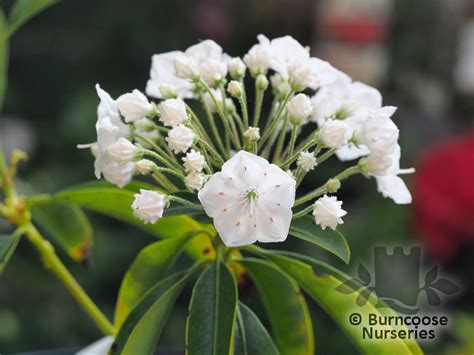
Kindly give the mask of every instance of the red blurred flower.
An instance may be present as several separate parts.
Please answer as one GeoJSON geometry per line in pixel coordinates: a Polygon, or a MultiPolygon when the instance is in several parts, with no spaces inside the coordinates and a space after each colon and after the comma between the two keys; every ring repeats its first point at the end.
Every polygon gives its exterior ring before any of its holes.
{"type": "Polygon", "coordinates": [[[459,247],[466,243],[472,243],[474,239],[474,133],[469,135],[455,138],[439,144],[431,149],[425,154],[417,168],[414,190],[415,221],[418,233],[434,257],[439,259],[448,260],[454,256],[459,247]]]}

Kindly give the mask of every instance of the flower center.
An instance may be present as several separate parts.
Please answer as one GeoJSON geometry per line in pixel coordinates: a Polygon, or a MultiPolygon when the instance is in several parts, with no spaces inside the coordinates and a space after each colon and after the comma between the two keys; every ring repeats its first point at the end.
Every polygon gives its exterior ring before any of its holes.
{"type": "Polygon", "coordinates": [[[248,201],[249,201],[250,207],[250,215],[253,216],[255,211],[255,203],[258,197],[258,191],[254,189],[250,189],[246,191],[245,196],[248,201]]]}

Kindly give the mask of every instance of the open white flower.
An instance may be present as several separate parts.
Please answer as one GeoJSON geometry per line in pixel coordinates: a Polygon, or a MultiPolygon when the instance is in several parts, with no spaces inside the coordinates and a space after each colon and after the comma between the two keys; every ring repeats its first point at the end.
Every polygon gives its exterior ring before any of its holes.
{"type": "Polygon", "coordinates": [[[180,124],[184,122],[188,117],[185,104],[183,100],[179,99],[169,99],[162,102],[158,105],[158,109],[160,113],[159,119],[164,125],[169,126],[175,126],[180,124]]]}
{"type": "Polygon", "coordinates": [[[139,91],[140,90],[134,89],[131,93],[127,93],[120,96],[117,100],[117,106],[120,112],[124,117],[126,122],[133,122],[137,120],[141,119],[145,117],[153,111],[153,107],[144,94],[139,91]]]}
{"type": "Polygon", "coordinates": [[[391,106],[387,106],[376,110],[372,110],[369,114],[369,116],[363,125],[360,140],[364,144],[373,152],[380,154],[391,154],[396,148],[399,136],[399,132],[398,128],[390,118],[396,110],[396,107],[391,106]]]}
{"type": "Polygon", "coordinates": [[[166,203],[164,195],[155,191],[140,189],[140,194],[134,194],[135,199],[134,200],[131,207],[135,216],[140,219],[146,224],[150,223],[152,224],[156,223],[157,220],[162,217],[166,203]]]}
{"type": "Polygon", "coordinates": [[[307,151],[300,153],[297,160],[297,166],[304,170],[302,171],[308,172],[312,170],[316,167],[317,163],[316,156],[315,158],[314,153],[307,151]]]}
{"type": "Polygon", "coordinates": [[[192,149],[191,151],[187,153],[185,157],[183,158],[182,159],[184,163],[184,168],[187,173],[196,172],[201,172],[203,169],[205,163],[205,159],[203,155],[199,152],[192,149]]]}
{"type": "Polygon", "coordinates": [[[271,52],[269,39],[262,35],[258,36],[259,43],[254,45],[249,51],[243,58],[243,60],[247,66],[252,76],[256,76],[260,74],[265,74],[270,66],[271,62],[271,52]]]}
{"type": "Polygon", "coordinates": [[[175,154],[181,153],[185,153],[192,145],[194,141],[194,133],[188,128],[182,124],[176,126],[168,132],[168,136],[166,139],[170,148],[174,151],[175,154]]]}
{"type": "Polygon", "coordinates": [[[223,242],[228,246],[237,246],[251,244],[257,241],[264,242],[279,242],[285,240],[287,237],[292,216],[292,208],[295,198],[295,181],[286,173],[278,167],[261,157],[245,151],[240,151],[224,164],[221,172],[215,173],[199,192],[198,196],[207,214],[214,220],[214,224],[223,242]]]}
{"type": "Polygon", "coordinates": [[[342,201],[338,201],[335,196],[329,196],[325,195],[320,198],[314,203],[314,207],[313,214],[315,219],[315,223],[321,226],[324,231],[328,227],[335,230],[338,224],[343,224],[342,217],[348,213],[342,209],[342,201]]]}
{"type": "Polygon", "coordinates": [[[244,77],[246,69],[246,67],[244,63],[241,58],[237,57],[234,57],[229,61],[228,66],[228,70],[230,75],[234,80],[238,80],[244,77]]]}

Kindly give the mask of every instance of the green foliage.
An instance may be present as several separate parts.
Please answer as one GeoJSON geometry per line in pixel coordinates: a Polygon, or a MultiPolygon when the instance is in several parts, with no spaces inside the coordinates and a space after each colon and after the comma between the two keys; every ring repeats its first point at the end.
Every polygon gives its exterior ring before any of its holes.
{"type": "Polygon", "coordinates": [[[232,274],[228,268],[218,260],[210,267],[202,273],[194,288],[190,303],[186,334],[187,354],[192,355],[209,354],[216,355],[233,354],[234,338],[237,304],[238,300],[236,282],[232,274]]]}
{"type": "Polygon", "coordinates": [[[11,235],[0,235],[0,275],[1,275],[7,264],[9,260],[13,254],[21,238],[23,231],[20,227],[11,235]]]}
{"type": "Polygon", "coordinates": [[[14,33],[23,25],[29,20],[36,15],[58,2],[58,0],[16,0],[14,4],[11,9],[9,16],[9,34],[11,35],[14,33]]]}
{"type": "Polygon", "coordinates": [[[0,112],[2,111],[4,99],[7,87],[8,69],[8,55],[9,51],[8,38],[9,34],[8,23],[4,13],[0,8],[0,112]]]}
{"type": "Polygon", "coordinates": [[[31,210],[33,221],[41,227],[73,260],[80,262],[86,262],[90,256],[90,249],[93,243],[92,232],[92,228],[87,217],[81,209],[77,205],[63,202],[46,202],[32,207],[31,210]]]}

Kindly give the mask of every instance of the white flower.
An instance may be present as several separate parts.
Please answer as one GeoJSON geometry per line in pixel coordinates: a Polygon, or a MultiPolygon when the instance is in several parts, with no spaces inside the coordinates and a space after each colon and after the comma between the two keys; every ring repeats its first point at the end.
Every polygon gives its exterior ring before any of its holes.
{"type": "Polygon", "coordinates": [[[153,171],[156,166],[156,165],[153,161],[146,159],[142,159],[136,162],[136,168],[137,172],[143,175],[148,175],[149,173],[153,171]]]}
{"type": "Polygon", "coordinates": [[[158,105],[158,109],[160,113],[159,119],[164,125],[169,126],[175,126],[180,124],[184,122],[188,117],[185,104],[183,100],[179,99],[169,99],[162,102],[158,105]]]}
{"type": "Polygon", "coordinates": [[[198,196],[207,214],[214,220],[214,224],[223,242],[228,246],[238,246],[250,244],[257,241],[264,242],[274,242],[286,240],[292,216],[292,208],[295,198],[295,181],[286,173],[278,167],[263,158],[245,151],[240,151],[222,166],[222,171],[215,173],[199,192],[198,196]]]}
{"type": "Polygon", "coordinates": [[[116,101],[112,99],[110,95],[105,91],[101,88],[99,84],[96,84],[96,90],[100,100],[97,110],[98,121],[103,118],[108,117],[111,123],[117,130],[118,137],[119,136],[125,137],[130,135],[130,130],[128,126],[121,121],[120,115],[118,110],[116,101]]]}
{"type": "Polygon", "coordinates": [[[312,111],[312,106],[311,101],[307,95],[303,94],[299,94],[294,97],[288,102],[287,107],[290,122],[291,122],[295,125],[301,125],[310,115],[312,111]]]}
{"type": "Polygon", "coordinates": [[[325,195],[320,198],[314,203],[314,207],[313,214],[315,218],[315,223],[321,226],[324,231],[328,227],[335,230],[338,224],[343,224],[342,217],[348,213],[342,209],[342,201],[338,201],[335,196],[330,196],[325,195]]]}
{"type": "Polygon", "coordinates": [[[213,85],[221,81],[226,77],[227,73],[227,65],[224,61],[220,60],[212,59],[208,59],[201,64],[199,70],[203,78],[208,84],[213,85]]]}
{"type": "Polygon", "coordinates": [[[132,178],[135,171],[136,165],[134,162],[130,162],[123,164],[118,163],[113,161],[109,161],[102,167],[102,173],[105,179],[110,182],[116,185],[120,188],[122,188],[130,182],[132,178]]]}
{"type": "Polygon", "coordinates": [[[257,127],[249,127],[243,134],[246,139],[250,141],[257,141],[259,138],[260,140],[260,129],[257,127]]]}
{"type": "Polygon", "coordinates": [[[339,148],[343,146],[347,143],[347,132],[348,130],[346,125],[343,121],[339,120],[334,120],[330,119],[325,122],[322,126],[319,133],[322,141],[324,145],[330,148],[339,148]]]}
{"type": "Polygon", "coordinates": [[[103,338],[102,338],[95,342],[80,350],[75,354],[77,355],[107,355],[115,339],[113,336],[107,336],[103,338]]]}
{"type": "Polygon", "coordinates": [[[199,75],[199,71],[196,63],[193,58],[190,57],[183,54],[184,55],[177,55],[174,59],[174,64],[175,72],[178,77],[183,79],[192,80],[196,79],[199,75]]]}
{"type": "Polygon", "coordinates": [[[276,74],[272,75],[270,79],[273,89],[274,94],[281,97],[286,97],[290,92],[291,91],[291,87],[286,79],[283,78],[280,74],[276,73],[276,74]]]}
{"type": "Polygon", "coordinates": [[[392,156],[378,153],[371,153],[365,160],[364,164],[364,168],[368,174],[372,175],[381,176],[389,174],[393,161],[392,156]]]}
{"type": "Polygon", "coordinates": [[[152,120],[151,120],[147,118],[142,118],[133,122],[134,128],[140,131],[144,131],[148,132],[153,130],[156,128],[155,125],[152,120]]]}
{"type": "Polygon", "coordinates": [[[169,131],[166,140],[168,143],[169,147],[173,150],[175,154],[181,153],[185,153],[192,145],[194,140],[194,133],[190,129],[186,127],[182,124],[176,126],[169,131]]]}
{"type": "Polygon", "coordinates": [[[230,60],[228,66],[228,70],[230,74],[230,75],[234,80],[238,80],[242,78],[245,75],[246,67],[244,63],[239,57],[235,57],[230,60]]]}
{"type": "Polygon", "coordinates": [[[185,185],[188,189],[193,190],[199,191],[201,188],[204,182],[204,175],[198,172],[192,172],[186,176],[184,180],[185,185]]]}
{"type": "Polygon", "coordinates": [[[243,58],[243,60],[247,66],[252,76],[256,76],[259,74],[266,74],[271,62],[271,54],[270,43],[268,39],[263,35],[259,35],[258,38],[260,43],[253,46],[249,51],[243,58]]]}
{"type": "Polygon", "coordinates": [[[238,98],[242,95],[243,91],[243,88],[241,83],[237,81],[233,80],[228,84],[227,89],[231,96],[238,98]]]}
{"type": "Polygon", "coordinates": [[[179,55],[183,55],[183,52],[179,51],[174,51],[152,56],[152,63],[150,71],[150,78],[147,83],[146,89],[145,91],[147,95],[157,98],[172,98],[176,96],[182,98],[191,98],[195,96],[193,89],[193,84],[188,80],[177,77],[174,66],[174,59],[179,55]]]}
{"type": "Polygon", "coordinates": [[[316,158],[313,153],[312,153],[308,151],[304,152],[301,152],[297,160],[297,166],[301,168],[303,171],[308,172],[316,167],[317,163],[317,162],[316,158]]]}
{"type": "Polygon", "coordinates": [[[106,151],[109,158],[114,161],[120,164],[124,164],[136,160],[137,156],[138,156],[139,150],[135,145],[125,138],[121,137],[115,142],[107,147],[106,151]]]}
{"type": "Polygon", "coordinates": [[[380,109],[371,111],[368,118],[363,124],[360,141],[368,147],[372,152],[376,152],[380,154],[390,154],[395,150],[399,136],[399,132],[398,128],[390,118],[396,110],[396,107],[391,106],[387,106],[380,109]]]}
{"type": "Polygon", "coordinates": [[[120,96],[117,100],[117,106],[120,112],[124,117],[126,122],[133,122],[137,120],[145,117],[153,111],[153,107],[144,94],[139,91],[140,90],[135,89],[131,93],[127,93],[120,96]]]}
{"type": "Polygon", "coordinates": [[[185,171],[188,173],[193,172],[201,172],[203,169],[205,163],[205,159],[203,155],[199,152],[192,149],[191,151],[187,153],[185,157],[182,158],[185,171]]]}
{"type": "Polygon", "coordinates": [[[140,189],[140,194],[134,194],[135,198],[131,206],[135,216],[140,219],[146,224],[150,223],[153,224],[159,219],[163,216],[164,209],[166,203],[164,195],[155,191],[140,189]]]}

